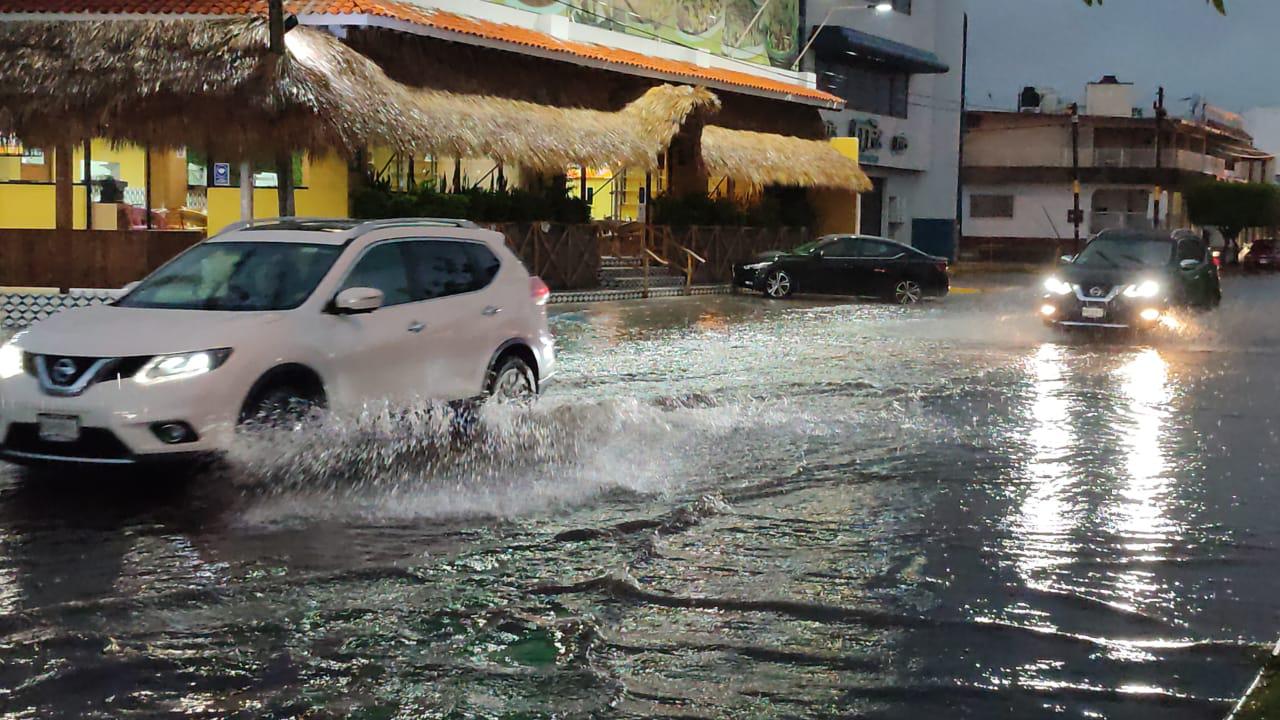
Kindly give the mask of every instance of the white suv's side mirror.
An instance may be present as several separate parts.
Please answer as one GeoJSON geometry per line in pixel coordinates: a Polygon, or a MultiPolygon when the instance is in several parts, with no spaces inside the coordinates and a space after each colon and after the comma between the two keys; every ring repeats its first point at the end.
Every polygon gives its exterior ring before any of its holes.
{"type": "Polygon", "coordinates": [[[380,308],[384,301],[384,293],[380,289],[365,287],[352,287],[339,292],[333,302],[333,310],[339,314],[359,314],[372,312],[380,308]]]}

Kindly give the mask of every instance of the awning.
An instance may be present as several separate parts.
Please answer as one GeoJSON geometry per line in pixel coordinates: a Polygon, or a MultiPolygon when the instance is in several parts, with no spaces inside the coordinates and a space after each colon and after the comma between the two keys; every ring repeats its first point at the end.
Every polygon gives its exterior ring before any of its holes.
{"type": "Polygon", "coordinates": [[[910,73],[921,74],[939,74],[949,72],[950,68],[931,52],[908,45],[850,28],[828,26],[819,30],[814,46],[815,53],[820,57],[835,59],[852,55],[882,62],[898,67],[910,73]]]}
{"type": "Polygon", "coordinates": [[[707,124],[703,130],[701,142],[703,159],[709,173],[713,177],[728,176],[736,181],[756,186],[776,185],[847,190],[854,192],[864,192],[872,189],[872,183],[856,162],[839,151],[828,142],[767,133],[733,130],[707,124]]]}

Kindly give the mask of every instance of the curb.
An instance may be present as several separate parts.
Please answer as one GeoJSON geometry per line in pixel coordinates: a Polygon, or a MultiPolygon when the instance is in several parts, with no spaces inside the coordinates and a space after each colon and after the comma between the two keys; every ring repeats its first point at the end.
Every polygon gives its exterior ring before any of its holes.
{"type": "MultiPolygon", "coordinates": [[[[583,303],[628,300],[637,300],[646,299],[642,289],[633,290],[593,290],[574,292],[552,293],[549,300],[549,304],[583,303]]],[[[690,296],[722,295],[731,294],[733,287],[727,284],[692,286],[687,293],[684,287],[671,287],[651,288],[648,294],[648,299],[690,296]]]]}

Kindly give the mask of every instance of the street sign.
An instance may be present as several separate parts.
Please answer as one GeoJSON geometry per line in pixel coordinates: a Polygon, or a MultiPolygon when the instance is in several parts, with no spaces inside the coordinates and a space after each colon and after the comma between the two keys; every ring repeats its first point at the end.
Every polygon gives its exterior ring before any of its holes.
{"type": "Polygon", "coordinates": [[[1071,224],[1079,223],[1083,224],[1084,220],[1084,211],[1072,209],[1068,211],[1067,218],[1067,222],[1071,224]]]}
{"type": "Polygon", "coordinates": [[[213,168],[213,185],[217,187],[227,187],[231,186],[231,171],[229,163],[214,163],[213,168]]]}

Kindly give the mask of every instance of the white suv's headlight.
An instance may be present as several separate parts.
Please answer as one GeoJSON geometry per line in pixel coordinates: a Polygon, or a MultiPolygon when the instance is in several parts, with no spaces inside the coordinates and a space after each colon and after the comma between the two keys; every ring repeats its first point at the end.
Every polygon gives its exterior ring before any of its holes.
{"type": "Polygon", "coordinates": [[[1160,284],[1155,281],[1150,280],[1137,284],[1131,285],[1124,290],[1124,296],[1131,298],[1153,298],[1157,296],[1161,289],[1160,284]]]}
{"type": "Polygon", "coordinates": [[[1044,281],[1044,286],[1047,291],[1053,294],[1062,295],[1066,295],[1072,293],[1072,285],[1062,280],[1055,276],[1051,276],[1044,281]]]}
{"type": "Polygon", "coordinates": [[[0,380],[8,379],[20,375],[24,372],[23,361],[23,351],[17,345],[10,341],[0,345],[0,380]]]}
{"type": "Polygon", "coordinates": [[[210,372],[224,363],[231,353],[230,348],[156,356],[147,362],[134,377],[135,382],[146,385],[198,376],[210,372]]]}

